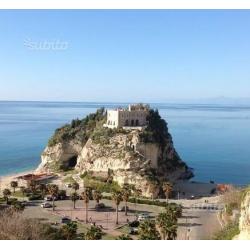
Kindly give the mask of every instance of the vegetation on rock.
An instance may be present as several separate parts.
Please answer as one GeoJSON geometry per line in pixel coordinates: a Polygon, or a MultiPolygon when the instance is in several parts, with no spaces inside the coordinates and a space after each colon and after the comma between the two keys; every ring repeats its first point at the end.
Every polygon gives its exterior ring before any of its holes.
{"type": "Polygon", "coordinates": [[[50,139],[48,143],[48,146],[53,146],[59,143],[72,140],[72,139],[76,139],[83,144],[89,139],[94,130],[98,127],[102,127],[102,126],[105,121],[106,117],[106,113],[104,108],[100,108],[94,113],[90,114],[81,120],[78,119],[72,120],[71,124],[67,124],[60,128],[56,130],[54,134],[50,139]]]}
{"type": "Polygon", "coordinates": [[[167,139],[170,135],[168,132],[167,124],[165,120],[161,118],[157,109],[156,110],[150,109],[147,118],[148,124],[146,129],[140,135],[141,138],[144,143],[149,143],[147,142],[154,143],[159,143],[163,148],[166,144],[166,137],[167,139]]]}

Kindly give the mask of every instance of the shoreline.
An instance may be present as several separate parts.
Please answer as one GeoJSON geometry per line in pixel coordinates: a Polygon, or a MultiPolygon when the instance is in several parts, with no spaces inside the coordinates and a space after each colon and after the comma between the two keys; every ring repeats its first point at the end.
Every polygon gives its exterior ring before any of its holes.
{"type": "MultiPolygon", "coordinates": [[[[210,191],[212,190],[210,189],[216,188],[217,184],[216,183],[212,184],[208,182],[196,181],[185,180],[181,180],[175,183],[176,188],[180,189],[181,192],[184,192],[189,196],[193,195],[198,198],[199,197],[207,197],[211,195],[210,191]]],[[[0,175],[0,192],[2,192],[4,188],[12,189],[10,185],[10,182],[14,180],[19,176],[21,175],[32,174],[36,172],[37,168],[35,168],[30,170],[12,174],[8,175],[0,175]]]]}
{"type": "Polygon", "coordinates": [[[33,170],[29,170],[20,172],[7,175],[0,175],[0,191],[1,191],[6,188],[11,188],[10,186],[10,182],[17,178],[18,176],[23,175],[34,173],[36,169],[31,169],[33,170]]]}

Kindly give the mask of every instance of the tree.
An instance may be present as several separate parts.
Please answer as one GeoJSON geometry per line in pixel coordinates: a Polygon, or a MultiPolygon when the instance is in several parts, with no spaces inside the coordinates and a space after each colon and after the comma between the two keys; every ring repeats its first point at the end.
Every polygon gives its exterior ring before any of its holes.
{"type": "Polygon", "coordinates": [[[99,227],[95,226],[91,226],[90,229],[88,229],[85,235],[85,240],[100,240],[102,237],[103,233],[101,229],[99,227]]]}
{"type": "Polygon", "coordinates": [[[76,239],[77,235],[77,223],[75,222],[70,222],[70,223],[63,225],[61,229],[61,233],[64,239],[65,238],[67,240],[72,240],[76,239]]]}
{"type": "Polygon", "coordinates": [[[121,234],[123,235],[119,235],[116,239],[117,240],[134,240],[127,234],[121,234]]]}
{"type": "Polygon", "coordinates": [[[178,204],[180,205],[173,203],[175,204],[169,203],[171,204],[167,204],[166,208],[165,208],[167,213],[173,214],[171,215],[176,219],[181,217],[182,215],[182,205],[178,204]]]}
{"type": "Polygon", "coordinates": [[[78,189],[79,191],[79,184],[77,182],[73,182],[72,185],[72,189],[76,190],[75,191],[75,193],[78,189]]]}
{"type": "Polygon", "coordinates": [[[114,171],[112,169],[108,168],[108,172],[107,183],[112,183],[114,174],[114,171]]]}
{"type": "Polygon", "coordinates": [[[37,186],[37,184],[35,180],[30,180],[28,185],[31,190],[32,193],[34,194],[36,190],[37,186]]]}
{"type": "Polygon", "coordinates": [[[20,186],[19,188],[22,194],[22,195],[24,199],[25,193],[25,189],[27,189],[23,186],[20,186]]]}
{"type": "Polygon", "coordinates": [[[118,207],[120,203],[122,200],[122,193],[119,191],[115,192],[114,192],[112,196],[113,201],[115,202],[116,208],[116,223],[118,226],[118,207]]]}
{"type": "Polygon", "coordinates": [[[4,199],[6,200],[6,204],[8,204],[8,200],[10,195],[11,195],[11,191],[8,189],[4,189],[3,192],[4,199]]]}
{"type": "Polygon", "coordinates": [[[58,197],[61,199],[65,199],[66,197],[66,190],[59,190],[58,193],[58,197]]]}
{"type": "Polygon", "coordinates": [[[102,193],[100,191],[96,190],[95,190],[93,194],[93,197],[97,204],[99,204],[99,202],[102,198],[102,193]]]}
{"type": "Polygon", "coordinates": [[[84,200],[85,206],[85,222],[88,223],[88,206],[91,195],[91,189],[88,187],[86,187],[84,191],[81,195],[83,200],[84,200]]]}
{"type": "Polygon", "coordinates": [[[0,210],[0,240],[55,240],[64,239],[61,234],[61,230],[48,224],[41,222],[37,219],[29,219],[19,212],[17,212],[13,208],[7,208],[3,210],[0,210]]]}
{"type": "Polygon", "coordinates": [[[174,240],[177,236],[177,219],[176,214],[174,214],[173,210],[170,210],[170,209],[165,212],[160,213],[157,217],[156,219],[157,227],[158,227],[161,234],[163,240],[165,240],[167,238],[169,240],[174,240]]]}
{"type": "Polygon", "coordinates": [[[75,205],[77,200],[78,200],[79,197],[77,193],[75,192],[73,192],[70,197],[73,203],[73,207],[75,210],[75,205]]]}
{"type": "Polygon", "coordinates": [[[169,199],[170,195],[171,194],[173,190],[173,186],[172,183],[168,182],[164,182],[163,185],[163,190],[165,194],[167,201],[169,199]]]}
{"type": "Polygon", "coordinates": [[[122,191],[122,196],[123,200],[125,203],[125,214],[127,217],[127,203],[129,199],[129,198],[131,195],[131,190],[128,185],[124,185],[122,191]]]}
{"type": "Polygon", "coordinates": [[[22,212],[24,210],[25,206],[24,204],[19,201],[16,201],[13,205],[13,207],[14,211],[18,212],[22,212]]]}
{"type": "Polygon", "coordinates": [[[167,206],[165,208],[165,213],[169,215],[168,216],[174,221],[177,221],[178,218],[181,217],[182,210],[181,206],[171,204],[167,204],[167,206]],[[181,212],[180,210],[181,208],[181,212]]]}
{"type": "Polygon", "coordinates": [[[46,184],[42,183],[41,182],[38,186],[39,191],[40,190],[42,197],[43,199],[47,191],[47,187],[46,184]]]}
{"type": "Polygon", "coordinates": [[[58,194],[58,190],[59,190],[58,186],[54,184],[49,184],[47,188],[48,188],[48,191],[51,196],[52,196],[52,200],[53,212],[55,209],[55,200],[58,194]]]}
{"type": "Polygon", "coordinates": [[[160,238],[160,236],[156,228],[156,225],[154,221],[150,220],[146,220],[142,222],[141,222],[138,229],[139,239],[142,240],[159,240],[160,238]]]}
{"type": "Polygon", "coordinates": [[[13,193],[15,193],[15,190],[18,186],[18,182],[16,181],[11,181],[11,183],[10,184],[13,189],[13,193]]]}

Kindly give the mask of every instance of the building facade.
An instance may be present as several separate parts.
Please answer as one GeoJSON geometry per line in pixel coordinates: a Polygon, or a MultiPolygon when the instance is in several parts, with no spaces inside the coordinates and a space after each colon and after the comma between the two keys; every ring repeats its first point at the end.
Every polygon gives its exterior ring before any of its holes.
{"type": "Polygon", "coordinates": [[[134,128],[143,127],[147,125],[147,122],[148,106],[140,104],[136,105],[129,105],[128,109],[123,109],[107,110],[107,121],[104,125],[105,127],[114,128],[119,128],[123,127],[127,128],[129,127],[134,128]]]}

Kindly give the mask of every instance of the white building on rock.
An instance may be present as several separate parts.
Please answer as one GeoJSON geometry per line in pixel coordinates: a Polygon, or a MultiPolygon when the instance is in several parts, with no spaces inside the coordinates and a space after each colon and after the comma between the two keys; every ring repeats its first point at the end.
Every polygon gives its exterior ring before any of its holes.
{"type": "Polygon", "coordinates": [[[107,121],[104,125],[105,127],[114,128],[129,128],[133,129],[145,127],[147,124],[147,116],[149,109],[149,105],[137,104],[135,105],[129,105],[129,107],[125,109],[123,108],[118,108],[114,110],[107,110],[107,121]]]}

